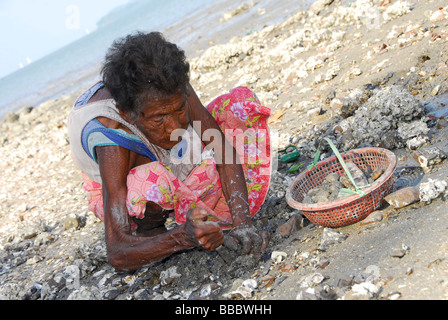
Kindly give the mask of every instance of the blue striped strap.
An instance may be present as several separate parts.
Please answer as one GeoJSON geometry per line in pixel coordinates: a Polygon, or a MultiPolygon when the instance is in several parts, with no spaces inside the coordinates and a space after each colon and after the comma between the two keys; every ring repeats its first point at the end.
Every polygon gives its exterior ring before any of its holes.
{"type": "Polygon", "coordinates": [[[97,162],[94,148],[98,146],[117,145],[149,158],[153,161],[157,161],[157,159],[144,143],[136,136],[128,133],[120,129],[117,130],[108,128],[103,125],[97,120],[93,119],[85,126],[82,132],[81,140],[84,151],[95,161],[97,162]]]}

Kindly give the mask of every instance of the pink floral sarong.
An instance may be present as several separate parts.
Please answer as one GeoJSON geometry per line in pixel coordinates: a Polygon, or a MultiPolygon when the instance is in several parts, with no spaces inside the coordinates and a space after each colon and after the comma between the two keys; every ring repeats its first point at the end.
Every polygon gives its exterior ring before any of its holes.
{"type": "MultiPolygon", "coordinates": [[[[127,203],[129,215],[141,220],[144,216],[147,202],[151,201],[168,210],[174,210],[176,222],[180,224],[185,223],[187,212],[191,209],[197,207],[205,208],[210,213],[209,220],[218,222],[224,230],[232,227],[232,217],[224,196],[214,159],[206,159],[195,167],[184,181],[180,181],[167,166],[160,162],[154,162],[134,168],[129,172],[127,183],[128,190],[127,203]]],[[[229,93],[218,97],[208,105],[207,109],[215,119],[228,140],[235,148],[240,158],[245,176],[248,191],[250,212],[252,217],[258,212],[265,199],[269,187],[271,168],[270,140],[267,121],[271,113],[269,108],[262,106],[255,94],[245,87],[237,87],[229,93]]],[[[101,185],[91,180],[83,174],[84,188],[88,193],[89,208],[99,219],[104,220],[102,189],[101,185]]]]}

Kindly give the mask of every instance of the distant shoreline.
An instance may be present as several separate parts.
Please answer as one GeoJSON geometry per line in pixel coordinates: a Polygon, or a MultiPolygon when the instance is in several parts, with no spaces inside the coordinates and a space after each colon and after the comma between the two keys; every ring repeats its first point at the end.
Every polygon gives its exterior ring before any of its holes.
{"type": "MultiPolygon", "coordinates": [[[[53,66],[52,60],[62,55],[69,61],[72,51],[81,49],[88,36],[94,42],[105,29],[97,29],[96,31],[44,57],[23,69],[5,77],[1,81],[7,80],[9,83],[3,83],[3,103],[0,103],[0,122],[8,112],[20,110],[25,107],[37,107],[41,104],[68,94],[76,95],[98,80],[103,58],[109,45],[102,51],[96,53],[98,57],[85,61],[80,60],[69,62],[73,67],[66,72],[57,72],[51,69],[63,69],[67,63],[60,60],[59,65],[53,66]],[[23,75],[24,71],[31,72],[34,78],[32,87],[25,86],[25,92],[16,94],[20,101],[14,100],[10,101],[11,93],[24,86],[23,81],[29,75],[23,75]],[[52,80],[44,80],[40,75],[46,75],[53,72],[52,80]]],[[[163,30],[165,36],[185,50],[189,59],[195,58],[211,45],[228,42],[233,36],[242,36],[252,29],[261,28],[260,24],[272,24],[271,21],[282,21],[297,11],[293,10],[286,11],[291,4],[289,0],[270,1],[266,0],[254,1],[255,6],[251,6],[235,15],[228,21],[222,22],[223,13],[234,13],[241,4],[240,0],[216,1],[202,10],[193,13],[176,24],[170,26],[163,30]],[[267,13],[262,14],[258,11],[264,8],[268,8],[267,13]]],[[[305,0],[294,6],[306,8],[315,0],[305,0]]],[[[0,97],[2,92],[2,85],[0,81],[0,97]]],[[[252,1],[243,2],[243,4],[252,3],[252,1]]]]}

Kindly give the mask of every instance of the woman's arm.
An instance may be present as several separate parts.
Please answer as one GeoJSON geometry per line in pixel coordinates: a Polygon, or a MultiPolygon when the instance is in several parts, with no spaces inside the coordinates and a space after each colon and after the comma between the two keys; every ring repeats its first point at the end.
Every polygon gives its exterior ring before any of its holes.
{"type": "Polygon", "coordinates": [[[201,121],[201,138],[206,130],[212,129],[219,134],[221,143],[217,144],[212,141],[202,141],[207,145],[213,144],[217,170],[219,174],[223,192],[232,215],[234,232],[232,234],[242,245],[244,253],[255,252],[259,250],[265,246],[267,241],[265,233],[261,238],[253,226],[252,220],[249,207],[247,187],[245,177],[239,157],[236,151],[233,147],[227,140],[215,120],[202,104],[191,86],[190,89],[190,95],[188,98],[188,103],[190,107],[190,122],[201,121]]]}
{"type": "Polygon", "coordinates": [[[223,238],[221,230],[216,224],[205,223],[201,220],[207,214],[200,209],[190,211],[185,224],[167,232],[153,237],[140,237],[131,235],[130,219],[126,205],[127,187],[127,176],[132,166],[134,153],[119,146],[107,146],[96,148],[98,162],[103,183],[104,218],[107,248],[109,262],[116,268],[122,270],[131,270],[136,269],[144,265],[158,261],[178,251],[196,247],[201,247],[210,252],[223,243],[223,238]]]}

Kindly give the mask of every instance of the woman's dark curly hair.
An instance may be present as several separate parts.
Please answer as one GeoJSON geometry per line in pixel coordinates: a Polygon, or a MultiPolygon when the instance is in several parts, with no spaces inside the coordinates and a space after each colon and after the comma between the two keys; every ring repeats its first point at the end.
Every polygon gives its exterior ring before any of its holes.
{"type": "Polygon", "coordinates": [[[174,44],[167,41],[160,32],[138,33],[116,40],[107,53],[102,71],[103,82],[121,110],[135,119],[139,114],[144,100],[150,95],[160,97],[168,97],[175,94],[188,92],[187,87],[189,80],[189,64],[183,51],[174,44]]]}

